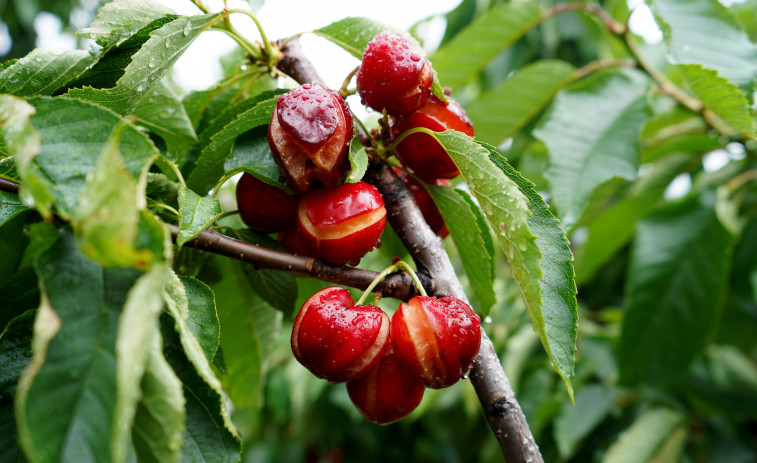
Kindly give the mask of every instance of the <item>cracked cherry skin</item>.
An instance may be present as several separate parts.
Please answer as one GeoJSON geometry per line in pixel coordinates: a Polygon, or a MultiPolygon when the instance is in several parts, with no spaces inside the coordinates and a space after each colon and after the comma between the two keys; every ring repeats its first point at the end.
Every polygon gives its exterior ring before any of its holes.
{"type": "Polygon", "coordinates": [[[425,388],[408,372],[402,366],[398,357],[390,346],[379,362],[363,376],[357,379],[347,382],[346,386],[350,399],[363,416],[370,421],[379,424],[387,424],[395,422],[409,415],[421,402],[425,388]]]}
{"type": "MultiPolygon", "coordinates": [[[[405,138],[397,147],[397,157],[402,163],[425,181],[431,183],[438,178],[454,178],[459,174],[459,170],[445,150],[432,136],[422,133],[414,133],[405,138]]],[[[440,132],[453,129],[470,136],[474,135],[473,125],[460,105],[452,99],[447,97],[449,103],[445,103],[432,95],[422,108],[406,117],[399,118],[393,126],[392,131],[395,137],[408,130],[418,127],[424,127],[435,132],[440,132]]]]}
{"type": "Polygon", "coordinates": [[[299,203],[297,217],[298,230],[303,242],[320,258],[334,264],[341,265],[357,262],[376,245],[386,224],[386,211],[382,197],[376,187],[361,181],[356,183],[346,183],[333,188],[314,189],[304,195],[299,203]]]}
{"type": "Polygon", "coordinates": [[[349,167],[348,148],[353,135],[353,121],[352,116],[341,96],[317,83],[307,83],[280,96],[274,109],[267,133],[269,145],[275,161],[279,166],[287,184],[298,193],[304,193],[310,189],[318,182],[327,187],[336,186],[344,177],[349,167]]]}
{"type": "Polygon", "coordinates": [[[304,303],[294,322],[291,338],[291,347],[296,359],[317,377],[336,383],[353,380],[363,375],[377,364],[390,344],[389,337],[389,316],[378,307],[367,305],[355,306],[351,295],[346,289],[339,287],[329,287],[317,292],[304,303]]]}
{"type": "Polygon", "coordinates": [[[357,91],[363,103],[379,112],[385,109],[388,114],[396,116],[411,113],[424,105],[429,95],[433,79],[433,72],[430,64],[414,46],[404,36],[394,33],[382,32],[370,41],[363,52],[361,64],[356,79],[357,91]]]}
{"type": "Polygon", "coordinates": [[[401,304],[391,319],[391,333],[393,346],[405,368],[414,374],[420,383],[427,387],[437,389],[447,387],[455,383],[470,369],[480,347],[480,318],[466,302],[451,296],[440,298],[425,296],[416,296],[406,303],[401,304]]]}
{"type": "Polygon", "coordinates": [[[298,195],[291,195],[276,187],[260,180],[248,173],[244,173],[237,184],[236,191],[237,204],[241,218],[248,227],[256,231],[267,234],[277,232],[294,226],[296,222],[296,216],[297,206],[300,199],[298,195]]]}
{"type": "MultiPolygon", "coordinates": [[[[435,234],[443,239],[449,235],[449,231],[443,219],[439,210],[427,190],[414,178],[410,175],[402,171],[398,171],[400,178],[411,192],[424,218],[431,229],[435,234]]],[[[435,179],[431,184],[440,186],[451,187],[451,183],[445,179],[435,179]]]]}

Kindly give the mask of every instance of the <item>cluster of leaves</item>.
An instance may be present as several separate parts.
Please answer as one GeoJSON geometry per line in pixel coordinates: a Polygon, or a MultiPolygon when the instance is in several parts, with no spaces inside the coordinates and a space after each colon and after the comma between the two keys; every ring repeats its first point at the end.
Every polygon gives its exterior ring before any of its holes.
{"type": "MultiPolygon", "coordinates": [[[[756,22],[744,5],[727,9],[714,0],[656,0],[653,7],[666,38],[668,63],[657,73],[645,57],[659,55],[593,17],[570,12],[553,17],[549,2],[464,2],[447,16],[447,32],[438,50],[429,57],[443,85],[450,86],[476,126],[476,141],[452,132],[437,135],[463,173],[465,188],[429,188],[451,231],[450,249],[499,352],[547,461],[673,461],[729,454],[733,461],[749,461],[757,446],[748,432],[757,420],[750,398],[757,392],[757,303],[754,116],[750,107],[757,73],[756,22]],[[670,184],[690,178],[692,187],[672,200],[670,184]],[[576,311],[583,316],[576,364],[576,311]],[[719,170],[705,168],[714,159],[726,159],[719,170]],[[576,254],[575,279],[566,230],[576,254]],[[678,89],[689,98],[682,102],[670,88],[678,89]]],[[[290,358],[287,327],[295,308],[323,284],[261,269],[182,246],[210,226],[244,241],[276,248],[276,241],[245,229],[236,217],[224,217],[224,181],[242,170],[278,186],[278,169],[271,159],[264,133],[277,95],[277,80],[238,53],[225,59],[225,78],[212,88],[179,96],[165,78],[175,61],[202,31],[226,28],[225,12],[183,18],[147,0],[120,0],[102,7],[90,28],[79,33],[98,42],[99,52],[35,50],[21,59],[0,64],[0,178],[21,183],[20,193],[0,191],[0,372],[0,460],[83,461],[238,461],[243,444],[250,456],[267,461],[357,455],[384,460],[413,452],[419,461],[498,461],[497,450],[469,384],[428,394],[419,410],[401,424],[379,429],[365,423],[349,404],[344,389],[315,382],[290,358]]],[[[314,31],[359,58],[364,44],[385,27],[363,18],[349,18],[314,31]]],[[[390,229],[384,232],[382,252],[369,254],[361,266],[379,269],[406,252],[390,229]]],[[[629,14],[624,0],[607,0],[602,6],[622,24],[629,14]]],[[[363,176],[366,152],[354,148],[352,181],[363,176]]]]}

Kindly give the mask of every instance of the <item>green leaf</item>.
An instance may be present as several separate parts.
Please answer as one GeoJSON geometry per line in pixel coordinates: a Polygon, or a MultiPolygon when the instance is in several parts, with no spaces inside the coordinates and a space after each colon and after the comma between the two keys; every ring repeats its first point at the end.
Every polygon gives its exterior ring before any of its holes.
{"type": "Polygon", "coordinates": [[[669,60],[674,64],[700,64],[706,68],[718,71],[719,75],[729,80],[743,89],[752,88],[757,76],[757,48],[751,41],[738,22],[725,7],[716,0],[655,0],[651,6],[664,33],[669,49],[669,60]]]}
{"type": "Polygon", "coordinates": [[[52,216],[51,207],[53,200],[47,182],[40,177],[35,166],[31,161],[40,153],[41,147],[40,135],[31,121],[31,116],[35,114],[36,109],[23,99],[8,95],[0,95],[0,137],[5,144],[5,148],[13,157],[15,167],[19,176],[23,181],[20,188],[20,194],[33,200],[36,208],[44,218],[49,220],[52,216]]]}
{"type": "MultiPolygon", "coordinates": [[[[86,179],[95,169],[101,155],[109,145],[112,132],[122,123],[121,117],[109,110],[84,101],[68,98],[33,97],[28,101],[33,104],[37,111],[31,120],[39,133],[41,140],[41,153],[34,158],[30,167],[34,173],[34,179],[49,189],[61,216],[68,218],[74,217],[87,183],[86,179]]],[[[127,123],[117,147],[127,170],[134,178],[138,177],[146,164],[159,153],[148,137],[132,125],[127,123]]],[[[25,184],[29,177],[24,177],[25,184]]]]}
{"type": "Polygon", "coordinates": [[[754,121],[751,115],[751,109],[746,97],[737,87],[726,79],[719,76],[717,71],[706,69],[699,65],[680,65],[676,68],[684,75],[691,93],[704,104],[704,106],[727,124],[733,128],[733,135],[739,135],[745,138],[755,138],[755,132],[754,121]]]}
{"type": "Polygon", "coordinates": [[[313,32],[333,42],[358,59],[362,59],[362,54],[368,43],[377,35],[382,32],[387,31],[401,34],[408,36],[405,32],[394,27],[374,20],[362,17],[348,17],[330,24],[313,32]]]}
{"type": "Polygon", "coordinates": [[[123,267],[130,266],[143,269],[148,267],[157,257],[147,249],[136,249],[136,239],[140,217],[138,205],[137,181],[127,169],[119,152],[119,146],[126,124],[116,128],[107,142],[93,170],[87,177],[79,198],[79,207],[75,213],[77,241],[84,254],[106,267],[123,267]]]}
{"type": "Polygon", "coordinates": [[[220,341],[220,323],[216,308],[215,297],[211,289],[204,283],[190,276],[180,275],[179,278],[184,288],[187,300],[189,316],[187,319],[187,324],[189,328],[198,340],[208,361],[212,361],[218,348],[220,341]]]}
{"type": "Polygon", "coordinates": [[[521,291],[530,316],[548,355],[572,396],[571,380],[574,369],[577,321],[576,294],[571,252],[563,231],[543,200],[535,190],[532,184],[519,175],[493,147],[481,144],[459,132],[447,131],[433,134],[443,145],[463,175],[496,235],[510,265],[512,274],[521,291]]]}
{"type": "Polygon", "coordinates": [[[180,247],[185,243],[195,238],[216,221],[223,212],[222,206],[218,200],[209,196],[201,197],[191,190],[180,186],[178,198],[179,206],[179,231],[176,240],[176,244],[180,247]]]}
{"type": "Polygon", "coordinates": [[[221,346],[224,352],[228,374],[226,383],[229,396],[237,409],[262,407],[262,395],[266,369],[265,360],[271,351],[274,339],[280,327],[281,316],[253,293],[247,276],[242,268],[242,264],[234,261],[222,261],[223,277],[220,282],[212,286],[215,295],[221,326],[221,346]]]}
{"type": "MultiPolygon", "coordinates": [[[[7,157],[9,158],[0,159],[0,178],[3,178],[17,182],[21,180],[19,175],[17,171],[15,162],[12,157],[7,157]]],[[[0,145],[0,152],[2,151],[2,147],[0,145]]],[[[10,156],[12,155],[9,153],[4,153],[10,156]]]]}
{"type": "Polygon", "coordinates": [[[29,210],[28,208],[21,203],[17,195],[10,192],[0,191],[0,227],[1,227],[19,215],[29,210]]]}
{"type": "Polygon", "coordinates": [[[491,161],[516,183],[527,199],[530,215],[527,219],[528,226],[536,236],[536,244],[542,256],[540,263],[541,277],[539,284],[541,295],[541,307],[536,306],[534,301],[526,300],[529,314],[536,325],[536,330],[547,353],[566,386],[568,392],[572,399],[573,393],[571,379],[574,375],[578,315],[573,257],[569,242],[556,217],[551,213],[547,204],[537,191],[532,183],[523,177],[511,167],[503,156],[491,147],[489,147],[491,161]]]}
{"type": "Polygon", "coordinates": [[[293,191],[286,185],[278,180],[281,174],[279,167],[273,159],[267,139],[267,127],[261,126],[240,135],[234,143],[231,154],[224,162],[224,177],[240,172],[247,172],[264,182],[289,192],[293,191]]]}
{"type": "Polygon", "coordinates": [[[477,99],[467,106],[466,112],[474,125],[477,139],[497,145],[521,129],[549,103],[557,92],[575,79],[575,68],[569,64],[562,61],[550,60],[542,60],[519,69],[511,76],[496,87],[480,95],[477,99]]]}
{"type": "Polygon", "coordinates": [[[141,385],[142,396],[137,407],[132,430],[132,441],[139,462],[177,463],[181,461],[186,425],[185,401],[182,384],[163,355],[162,337],[157,333],[152,339],[141,385]]]}
{"type": "Polygon", "coordinates": [[[28,266],[20,268],[14,275],[7,279],[0,282],[0,333],[4,330],[9,322],[14,318],[30,310],[35,309],[39,306],[40,294],[37,282],[37,278],[33,268],[28,266]]]}
{"type": "Polygon", "coordinates": [[[581,218],[586,204],[596,187],[615,178],[632,179],[636,176],[640,157],[638,148],[639,132],[647,117],[645,94],[649,81],[636,72],[609,72],[594,76],[558,94],[553,108],[539,128],[534,131],[535,136],[544,142],[549,151],[550,163],[546,176],[550,183],[552,195],[564,228],[569,231],[581,218]]]}
{"type": "Polygon", "coordinates": [[[150,38],[131,58],[131,63],[127,66],[123,75],[118,81],[115,87],[107,89],[84,88],[80,89],[71,89],[67,94],[73,97],[92,101],[109,108],[120,114],[127,114],[143,100],[154,86],[164,77],[179,57],[199,35],[221,17],[222,13],[178,18],[164,25],[151,33],[150,38]]]}
{"type": "Polygon", "coordinates": [[[645,411],[623,435],[611,445],[603,461],[607,463],[646,463],[658,461],[680,461],[682,448],[686,438],[686,424],[685,417],[678,412],[671,409],[659,407],[645,411]],[[669,446],[677,447],[677,451],[672,455],[668,454],[671,450],[669,446]],[[668,458],[662,458],[663,453],[668,458]]]}
{"type": "Polygon", "coordinates": [[[588,223],[588,237],[583,245],[576,252],[576,279],[579,284],[587,281],[623,247],[634,237],[637,222],[642,219],[663,196],[664,192],[670,183],[691,160],[690,153],[672,154],[650,165],[652,171],[640,178],[634,183],[628,196],[619,199],[588,223]]]}
{"type": "Polygon", "coordinates": [[[145,127],[162,138],[169,152],[175,154],[181,145],[197,142],[197,136],[181,101],[178,97],[165,82],[161,81],[154,88],[152,94],[140,102],[131,115],[136,118],[135,123],[145,127]]]}
{"type": "Polygon", "coordinates": [[[508,2],[494,7],[474,21],[434,54],[430,59],[443,85],[456,89],[469,82],[485,68],[488,63],[541,21],[542,9],[534,2],[508,2]]]}
{"type": "MultiPolygon", "coordinates": [[[[24,214],[18,214],[0,226],[0,256],[2,256],[2,260],[0,260],[0,280],[4,281],[9,279],[15,274],[19,264],[22,259],[25,248],[28,242],[28,238],[24,232],[26,218],[24,214]]],[[[4,204],[0,201],[0,208],[4,204]]]]}
{"type": "Polygon", "coordinates": [[[350,169],[345,180],[346,183],[355,183],[361,181],[368,167],[368,156],[364,146],[360,142],[356,136],[350,141],[349,153],[350,169]]]}
{"type": "Polygon", "coordinates": [[[0,93],[12,94],[17,96],[50,95],[80,75],[93,62],[93,58],[88,52],[81,50],[50,50],[36,49],[12,65],[0,72],[0,93]]]}
{"type": "Polygon", "coordinates": [[[16,396],[17,415],[20,441],[28,458],[34,462],[59,461],[112,461],[110,441],[122,424],[115,421],[117,400],[116,341],[119,319],[130,289],[141,273],[132,269],[104,269],[79,252],[73,234],[63,229],[59,240],[39,258],[36,267],[44,288],[44,294],[34,326],[33,359],[21,378],[16,396]],[[50,412],[50,403],[55,403],[55,413],[50,412]]]}
{"type": "Polygon", "coordinates": [[[560,413],[555,420],[553,433],[561,456],[566,459],[573,455],[581,441],[600,425],[613,409],[615,405],[615,399],[618,394],[616,390],[600,385],[591,385],[577,391],[575,399],[575,405],[567,402],[563,403],[560,413]]]}
{"type": "Polygon", "coordinates": [[[155,2],[148,0],[118,0],[106,4],[99,9],[90,27],[77,31],[78,36],[95,40],[97,44],[102,47],[104,52],[123,43],[146,26],[156,20],[174,13],[170,10],[155,2]]]}
{"type": "Polygon", "coordinates": [[[202,345],[189,326],[189,321],[191,317],[186,289],[178,277],[172,273],[165,288],[164,296],[168,313],[173,323],[166,316],[162,322],[165,356],[184,385],[184,395],[186,399],[187,428],[183,450],[184,459],[191,461],[213,462],[222,461],[237,462],[239,458],[240,442],[238,432],[232,423],[223,387],[211,368],[202,345]]]}
{"type": "Polygon", "coordinates": [[[164,305],[162,296],[169,270],[167,264],[161,263],[140,277],[129,291],[119,320],[116,341],[116,368],[117,392],[114,416],[114,425],[111,440],[112,460],[118,462],[125,461],[130,440],[130,430],[142,392],[140,386],[147,362],[154,345],[154,341],[159,335],[159,326],[158,319],[164,305]]]}
{"type": "Polygon", "coordinates": [[[13,319],[6,328],[0,326],[0,363],[2,367],[0,371],[0,461],[7,462],[20,462],[24,460],[18,441],[18,435],[14,413],[13,396],[20,376],[29,363],[32,356],[31,344],[34,315],[34,311],[29,311],[13,319]]]}
{"type": "Polygon", "coordinates": [[[705,192],[699,196],[669,207],[648,217],[639,224],[629,263],[626,309],[619,346],[620,370],[622,380],[628,384],[640,382],[660,383],[685,371],[692,360],[703,348],[716,321],[722,299],[724,295],[733,237],[716,215],[714,193],[705,192]]]}
{"type": "Polygon", "coordinates": [[[439,209],[457,249],[477,303],[477,311],[485,317],[497,299],[494,289],[494,246],[490,234],[490,229],[482,212],[466,192],[458,189],[433,185],[424,185],[439,209]]]}
{"type": "Polygon", "coordinates": [[[241,443],[240,438],[230,419],[225,397],[219,381],[215,377],[198,346],[187,347],[197,341],[187,330],[184,322],[172,322],[170,317],[164,315],[161,320],[162,333],[164,342],[163,347],[166,358],[183,386],[183,392],[186,402],[186,429],[182,451],[182,461],[201,463],[239,463],[241,455],[241,443]]]}
{"type": "MultiPolygon", "coordinates": [[[[194,190],[200,192],[209,191],[213,186],[224,174],[224,162],[230,155],[235,140],[242,134],[250,130],[268,123],[276,103],[277,97],[272,97],[270,93],[266,92],[245,103],[249,108],[234,116],[229,122],[224,124],[208,138],[209,142],[203,149],[194,169],[187,180],[188,186],[194,190]]],[[[214,121],[211,127],[216,128],[218,124],[214,121]]],[[[221,115],[224,120],[228,117],[221,115]]],[[[201,134],[200,138],[202,143],[203,136],[201,134]]]]}

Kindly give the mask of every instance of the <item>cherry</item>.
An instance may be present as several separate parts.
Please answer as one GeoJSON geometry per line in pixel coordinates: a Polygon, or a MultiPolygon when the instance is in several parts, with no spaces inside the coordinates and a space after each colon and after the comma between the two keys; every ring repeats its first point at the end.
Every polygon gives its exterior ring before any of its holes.
{"type": "Polygon", "coordinates": [[[427,296],[416,296],[406,303],[401,304],[391,319],[391,333],[394,349],[398,354],[403,366],[415,375],[424,386],[437,389],[447,387],[457,382],[470,368],[480,346],[480,318],[467,303],[453,296],[438,298],[427,296]]]}
{"type": "Polygon", "coordinates": [[[398,357],[390,347],[377,365],[360,378],[347,382],[347,391],[352,402],[365,418],[372,422],[379,424],[388,424],[400,420],[412,412],[421,402],[425,388],[414,377],[403,368],[398,357]]]}
{"type": "Polygon", "coordinates": [[[298,229],[304,243],[320,258],[332,263],[340,265],[357,262],[375,246],[386,224],[386,212],[383,200],[376,187],[363,182],[343,184],[333,188],[325,188],[312,190],[303,196],[299,203],[297,217],[298,229]]]}
{"type": "Polygon", "coordinates": [[[430,64],[412,44],[404,36],[394,33],[382,32],[370,41],[363,52],[361,65],[356,78],[357,90],[364,104],[378,111],[386,110],[388,114],[397,116],[410,113],[421,107],[427,100],[433,80],[433,72],[430,64]]]}
{"type": "MultiPolygon", "coordinates": [[[[436,178],[453,178],[459,174],[459,170],[442,146],[430,135],[423,133],[415,133],[406,137],[397,147],[397,156],[404,165],[412,170],[421,178],[430,183],[436,178]]],[[[395,137],[410,129],[418,127],[424,127],[436,132],[440,132],[451,129],[459,131],[469,136],[473,136],[474,132],[473,126],[461,106],[448,96],[448,104],[435,97],[431,96],[424,106],[417,111],[405,117],[399,118],[393,126],[392,131],[395,137]]]]}
{"type": "Polygon", "coordinates": [[[265,183],[248,173],[244,173],[237,184],[236,191],[237,204],[241,218],[249,228],[262,233],[271,233],[295,226],[296,221],[296,214],[299,196],[289,194],[275,186],[265,183]]]}
{"type": "Polygon", "coordinates": [[[277,239],[285,248],[289,253],[310,257],[316,257],[314,251],[307,246],[303,241],[296,226],[280,231],[277,235],[277,239]]]}
{"type": "Polygon", "coordinates": [[[296,359],[316,376],[335,383],[353,380],[365,374],[380,360],[384,352],[389,346],[389,316],[378,307],[367,305],[355,306],[351,295],[346,289],[339,287],[330,287],[317,292],[304,303],[294,322],[291,338],[291,347],[296,359]]]}
{"type": "Polygon", "coordinates": [[[348,149],[353,133],[353,119],[342,97],[336,92],[329,90],[317,83],[307,83],[280,96],[274,109],[268,131],[268,140],[274,159],[279,166],[288,185],[298,193],[304,193],[313,187],[317,181],[328,187],[336,186],[344,177],[349,167],[348,149]]]}
{"type": "MultiPolygon", "coordinates": [[[[449,235],[448,229],[444,221],[438,208],[427,191],[417,180],[407,173],[397,170],[400,178],[407,187],[412,193],[417,204],[425,220],[434,233],[443,239],[449,235]]],[[[430,183],[441,186],[451,187],[451,183],[445,179],[436,179],[430,183]]]]}

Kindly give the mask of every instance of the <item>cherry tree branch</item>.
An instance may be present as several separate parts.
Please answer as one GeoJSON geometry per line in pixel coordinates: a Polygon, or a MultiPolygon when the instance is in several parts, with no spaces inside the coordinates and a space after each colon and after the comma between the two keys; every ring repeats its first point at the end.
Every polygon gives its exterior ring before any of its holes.
{"type": "MultiPolygon", "coordinates": [[[[441,239],[428,227],[411,193],[389,166],[384,163],[370,165],[364,179],[378,188],[384,200],[387,210],[387,219],[414,259],[420,276],[426,277],[432,284],[427,287],[424,280],[424,286],[431,295],[450,295],[468,301],[441,239]]],[[[491,341],[482,329],[481,348],[470,375],[470,379],[484,410],[486,418],[508,463],[544,462],[541,454],[491,341]]],[[[321,80],[295,40],[290,40],[282,49],[285,59],[279,63],[280,69],[301,83],[321,80]],[[287,67],[287,63],[298,63],[293,67],[287,67]]]]}

